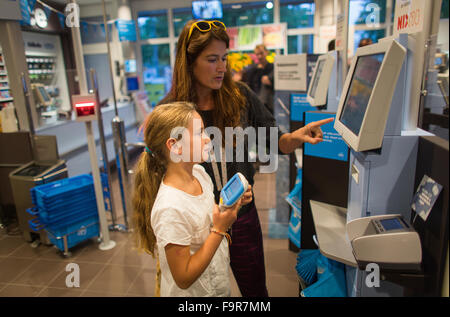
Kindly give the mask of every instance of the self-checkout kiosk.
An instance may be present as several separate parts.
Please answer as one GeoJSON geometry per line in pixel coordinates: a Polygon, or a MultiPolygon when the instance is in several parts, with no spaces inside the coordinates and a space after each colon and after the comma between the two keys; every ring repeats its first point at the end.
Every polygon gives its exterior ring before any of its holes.
{"type": "Polygon", "coordinates": [[[316,62],[312,77],[307,93],[307,101],[313,106],[319,106],[326,105],[327,101],[328,89],[335,62],[334,54],[330,53],[319,56],[316,62]]]}
{"type": "MultiPolygon", "coordinates": [[[[317,244],[315,240],[316,233],[310,204],[310,200],[322,202],[347,209],[348,188],[349,152],[348,147],[334,128],[334,124],[330,123],[321,127],[323,134],[324,141],[316,145],[304,144],[302,153],[301,190],[301,212],[300,249],[317,249],[317,244]]],[[[342,78],[341,74],[342,64],[339,51],[332,51],[318,57],[309,85],[307,98],[310,104],[315,106],[317,110],[304,112],[304,124],[324,119],[335,117],[342,88],[342,78]]]]}
{"type": "Polygon", "coordinates": [[[370,271],[365,271],[368,264],[375,263],[381,271],[386,270],[398,272],[420,272],[422,257],[420,239],[410,224],[411,200],[414,194],[414,187],[418,140],[418,133],[414,131],[402,131],[402,122],[407,100],[405,96],[409,95],[408,74],[412,62],[411,53],[408,49],[408,35],[400,35],[400,39],[385,39],[376,44],[360,48],[356,52],[344,84],[336,115],[334,126],[350,148],[349,167],[348,204],[347,209],[315,201],[310,202],[320,251],[326,256],[346,264],[347,290],[349,296],[403,296],[403,286],[381,279],[379,287],[373,287],[365,282],[370,271]]]}
{"type": "Polygon", "coordinates": [[[330,112],[336,112],[339,102],[340,95],[342,90],[342,76],[339,75],[342,73],[342,64],[338,55],[338,51],[332,51],[318,57],[313,73],[307,92],[307,100],[312,106],[321,107],[321,109],[330,112]]]}

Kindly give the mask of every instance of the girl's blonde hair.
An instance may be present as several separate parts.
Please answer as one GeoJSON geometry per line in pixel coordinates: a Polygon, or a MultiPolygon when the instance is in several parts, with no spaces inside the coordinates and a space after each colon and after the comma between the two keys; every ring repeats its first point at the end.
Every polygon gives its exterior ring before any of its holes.
{"type": "Polygon", "coordinates": [[[133,218],[135,241],[138,250],[142,250],[154,256],[156,238],[151,225],[151,211],[160,185],[167,168],[169,157],[169,152],[166,146],[166,142],[170,137],[171,132],[174,128],[181,127],[187,127],[192,119],[195,108],[193,104],[186,102],[176,102],[157,106],[146,119],[141,128],[144,132],[144,141],[147,147],[151,151],[145,151],[141,154],[136,166],[132,201],[134,213],[133,218]]]}

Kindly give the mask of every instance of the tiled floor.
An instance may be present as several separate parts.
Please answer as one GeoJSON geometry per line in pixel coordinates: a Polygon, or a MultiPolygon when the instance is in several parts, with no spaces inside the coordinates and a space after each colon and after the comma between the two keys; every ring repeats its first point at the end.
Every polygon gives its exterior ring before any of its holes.
{"type": "MultiPolygon", "coordinates": [[[[110,232],[110,238],[117,243],[116,247],[108,251],[99,251],[97,239],[90,239],[78,245],[71,249],[72,254],[71,258],[63,258],[55,247],[43,245],[33,248],[19,236],[8,236],[0,229],[0,297],[31,296],[48,297],[71,296],[96,297],[119,296],[154,296],[154,286],[156,261],[149,255],[139,254],[133,247],[131,234],[120,232],[110,232]],[[74,270],[66,267],[70,263],[75,263],[79,265],[80,279],[79,287],[68,288],[65,280],[72,281],[71,276],[74,270]]],[[[256,204],[258,208],[264,239],[265,260],[268,292],[271,297],[298,297],[297,275],[295,270],[296,254],[288,249],[288,241],[284,239],[269,239],[268,234],[268,218],[269,208],[273,208],[275,204],[275,174],[256,174],[254,187],[256,204]]],[[[232,296],[240,296],[239,290],[230,269],[232,284],[232,296]]],[[[113,187],[117,192],[117,182],[113,178],[113,187]]],[[[118,216],[123,213],[119,209],[118,216]]],[[[119,217],[119,224],[123,218],[119,217]]]]}

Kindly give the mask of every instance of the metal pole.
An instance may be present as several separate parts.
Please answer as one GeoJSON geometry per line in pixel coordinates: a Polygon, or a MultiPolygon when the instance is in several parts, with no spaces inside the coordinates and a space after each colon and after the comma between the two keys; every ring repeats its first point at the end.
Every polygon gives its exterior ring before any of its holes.
{"type": "Polygon", "coordinates": [[[33,122],[30,105],[29,101],[29,97],[30,93],[27,84],[26,85],[25,74],[23,73],[21,73],[21,78],[22,86],[24,94],[25,100],[25,106],[29,123],[29,128],[31,136],[34,136],[35,134],[34,124],[33,122]]]}
{"type": "MultiPolygon", "coordinates": [[[[95,141],[92,129],[92,122],[90,121],[85,122],[87,139],[88,141],[88,148],[92,172],[94,183],[94,187],[99,218],[102,241],[99,246],[99,250],[108,250],[114,248],[116,244],[114,240],[110,240],[107,219],[106,221],[105,208],[103,194],[98,166],[95,141]]],[[[80,32],[79,28],[72,27],[71,30],[78,77],[79,86],[81,94],[88,94],[86,73],[85,71],[80,32]]],[[[76,4],[75,0],[71,2],[76,4]]]]}
{"type": "Polygon", "coordinates": [[[112,65],[111,51],[110,49],[109,32],[106,17],[106,13],[105,2],[106,1],[102,0],[103,10],[103,19],[105,26],[105,37],[107,48],[109,64],[110,74],[111,72],[111,78],[110,76],[111,81],[113,97],[114,104],[115,116],[118,116],[118,113],[117,104],[115,91],[113,70],[112,65]]]}
{"type": "Polygon", "coordinates": [[[124,126],[124,121],[117,116],[112,121],[113,136],[115,152],[116,156],[116,164],[118,171],[119,184],[121,191],[122,203],[124,218],[125,225],[127,229],[129,228],[128,223],[127,214],[127,210],[131,210],[130,206],[129,187],[128,158],[128,152],[126,146],[126,138],[124,126]]]}
{"type": "Polygon", "coordinates": [[[105,1],[102,0],[103,12],[103,18],[105,26],[105,35],[107,47],[112,88],[114,102],[115,116],[112,122],[112,126],[116,159],[116,163],[118,171],[119,183],[121,191],[124,220],[127,231],[129,229],[127,215],[127,210],[131,210],[129,206],[130,202],[128,189],[129,191],[128,157],[127,150],[125,146],[126,139],[124,126],[124,122],[119,117],[118,113],[113,74],[111,53],[109,39],[109,32],[107,24],[105,1]]]}
{"type": "Polygon", "coordinates": [[[116,223],[116,212],[113,192],[111,179],[112,179],[106,145],[104,133],[103,120],[101,111],[99,94],[98,85],[95,69],[90,69],[90,78],[94,93],[96,97],[96,112],[98,117],[99,139],[101,147],[103,160],[103,165],[104,171],[107,175],[107,184],[110,192],[109,203],[111,211],[112,225],[109,226],[109,230],[114,231],[124,231],[125,227],[122,225],[116,223]]]}
{"type": "Polygon", "coordinates": [[[108,250],[114,248],[116,244],[113,240],[110,240],[107,221],[105,211],[104,205],[103,194],[97,160],[95,143],[91,121],[86,121],[86,128],[88,143],[89,152],[91,164],[94,183],[94,187],[98,211],[100,226],[102,237],[102,241],[98,247],[102,250],[108,250]]]}

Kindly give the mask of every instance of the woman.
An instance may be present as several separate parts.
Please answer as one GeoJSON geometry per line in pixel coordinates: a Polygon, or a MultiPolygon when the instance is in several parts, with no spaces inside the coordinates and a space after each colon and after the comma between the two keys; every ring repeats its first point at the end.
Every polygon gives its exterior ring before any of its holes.
{"type": "MultiPolygon", "coordinates": [[[[267,127],[276,127],[275,119],[254,93],[244,83],[237,83],[232,80],[232,74],[227,61],[227,50],[229,46],[229,38],[227,34],[225,25],[219,21],[199,21],[191,20],[185,25],[178,39],[176,58],[171,89],[160,104],[178,101],[186,101],[194,103],[197,111],[201,116],[206,127],[217,127],[225,136],[225,127],[267,127]]],[[[242,206],[238,213],[236,222],[232,226],[230,232],[233,243],[230,246],[230,264],[241,293],[245,297],[267,297],[262,233],[258,216],[254,201],[242,206]]],[[[206,162],[201,164],[213,180],[216,203],[218,203],[220,190],[228,179],[227,175],[232,176],[237,172],[241,172],[253,186],[255,170],[248,157],[248,144],[245,142],[244,161],[222,162],[206,162]]],[[[315,144],[322,141],[322,133],[320,126],[333,120],[327,119],[311,123],[291,133],[278,132],[278,147],[281,154],[287,154],[292,152],[304,142],[315,144]]]]}

